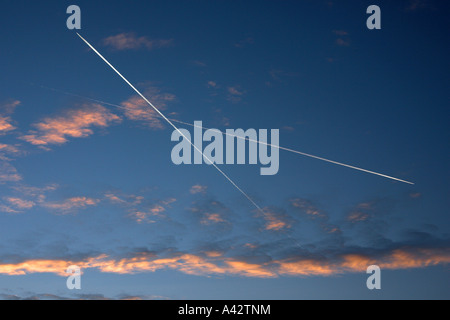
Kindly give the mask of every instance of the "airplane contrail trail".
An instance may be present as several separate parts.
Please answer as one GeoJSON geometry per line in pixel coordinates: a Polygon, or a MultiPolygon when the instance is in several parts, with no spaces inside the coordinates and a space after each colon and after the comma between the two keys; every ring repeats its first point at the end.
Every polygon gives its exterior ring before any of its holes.
{"type": "MultiPolygon", "coordinates": [[[[308,157],[326,162],[345,167],[367,173],[375,175],[396,181],[412,185],[415,183],[408,181],[404,180],[380,173],[343,163],[306,153],[289,148],[284,147],[256,140],[246,137],[235,135],[219,130],[197,125],[179,120],[171,118],[166,118],[173,122],[174,122],[205,130],[212,130],[221,134],[253,142],[293,153],[308,157]]],[[[84,99],[125,110],[129,110],[129,108],[119,105],[111,103],[96,99],[91,98],[68,92],[56,89],[47,87],[40,85],[43,88],[80,98],[84,99]]],[[[158,113],[156,117],[162,118],[158,113]]]]}
{"type": "Polygon", "coordinates": [[[110,64],[108,60],[101,55],[93,46],[78,33],[76,34],[110,67],[146,102],[168,123],[185,139],[212,165],[241,193],[264,215],[267,215],[262,208],[246,193],[224,172],[211,160],[194,144],[158,109],[138,90],[112,65],[110,64]]]}

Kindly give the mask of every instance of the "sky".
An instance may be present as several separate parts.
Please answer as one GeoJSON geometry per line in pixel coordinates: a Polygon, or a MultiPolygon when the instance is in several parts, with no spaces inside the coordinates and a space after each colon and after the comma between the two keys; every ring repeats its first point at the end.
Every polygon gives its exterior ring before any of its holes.
{"type": "MultiPolygon", "coordinates": [[[[0,299],[450,299],[449,143],[449,3],[436,0],[364,1],[173,0],[169,1],[3,1],[0,13],[0,253],[0,299]],[[173,129],[76,35],[76,31],[87,40],[168,118],[192,124],[200,120],[205,127],[220,129],[279,129],[280,146],[414,182],[408,184],[281,150],[277,175],[260,175],[260,164],[218,165],[251,201],[211,165],[175,165],[171,159],[173,129]],[[369,30],[366,25],[368,5],[380,6],[382,30],[369,30]],[[68,265],[80,266],[82,290],[69,290],[66,285],[68,265]],[[68,5],[81,7],[81,30],[69,30],[66,25],[68,5]],[[368,265],[381,267],[381,290],[369,290],[366,285],[368,265]]],[[[193,127],[175,121],[176,125],[193,133],[193,127]]]]}

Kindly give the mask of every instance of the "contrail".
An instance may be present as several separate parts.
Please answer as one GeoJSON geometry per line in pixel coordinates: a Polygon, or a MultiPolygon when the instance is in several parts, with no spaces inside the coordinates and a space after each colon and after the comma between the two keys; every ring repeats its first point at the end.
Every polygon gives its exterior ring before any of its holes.
{"type": "MultiPolygon", "coordinates": [[[[326,162],[345,167],[367,173],[375,175],[407,184],[414,185],[414,183],[387,175],[358,167],[317,156],[288,148],[260,141],[255,140],[250,138],[231,134],[220,130],[197,125],[179,120],[171,118],[166,118],[170,121],[189,126],[206,130],[212,130],[221,134],[264,145],[308,157],[326,162]]],[[[130,108],[96,99],[91,98],[72,93],[40,85],[40,87],[57,92],[64,94],[73,96],[92,101],[98,103],[118,108],[120,109],[129,110],[130,108]]],[[[158,113],[155,117],[162,118],[158,113]]]]}
{"type": "Polygon", "coordinates": [[[225,173],[211,160],[207,156],[203,155],[203,152],[188,139],[168,118],[158,109],[138,90],[134,86],[113,66],[86,40],[78,33],[76,34],[110,67],[146,102],[168,123],[185,139],[213,166],[242,194],[264,215],[266,215],[262,208],[248,195],[225,173]]]}

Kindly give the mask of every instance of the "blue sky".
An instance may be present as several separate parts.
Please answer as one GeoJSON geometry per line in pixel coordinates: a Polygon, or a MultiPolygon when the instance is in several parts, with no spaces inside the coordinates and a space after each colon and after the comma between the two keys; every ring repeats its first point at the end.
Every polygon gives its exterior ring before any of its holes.
{"type": "Polygon", "coordinates": [[[94,1],[7,1],[2,1],[0,37],[2,41],[0,57],[0,299],[27,298],[261,299],[398,298],[450,298],[448,262],[450,262],[448,90],[449,86],[448,3],[426,0],[380,1],[94,1]],[[207,165],[173,165],[170,155],[175,144],[170,138],[173,130],[66,26],[66,7],[79,4],[83,18],[80,33],[168,117],[185,122],[203,121],[203,126],[221,129],[279,129],[282,146],[393,176],[416,184],[409,185],[280,150],[280,170],[275,176],[260,176],[259,165],[224,165],[220,166],[266,213],[262,214],[214,168],[207,165]],[[73,263],[83,268],[82,291],[67,290],[65,269],[73,263]],[[382,268],[382,290],[372,292],[366,288],[366,268],[373,263],[382,268]],[[381,6],[382,30],[368,30],[366,8],[373,3],[381,6]]]}

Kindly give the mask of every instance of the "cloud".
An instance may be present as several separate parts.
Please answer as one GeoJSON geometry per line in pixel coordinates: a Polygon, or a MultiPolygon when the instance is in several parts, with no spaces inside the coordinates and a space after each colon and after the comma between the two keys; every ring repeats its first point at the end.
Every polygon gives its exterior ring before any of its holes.
{"type": "Polygon", "coordinates": [[[208,187],[207,186],[199,185],[195,185],[191,187],[190,192],[192,194],[200,194],[198,193],[205,194],[206,192],[208,187]]]}
{"type": "Polygon", "coordinates": [[[58,202],[45,202],[40,205],[43,207],[60,212],[60,213],[65,214],[69,213],[76,209],[85,209],[89,207],[96,206],[101,200],[84,197],[74,197],[58,202]]]}
{"type": "Polygon", "coordinates": [[[409,196],[414,199],[417,199],[422,197],[422,194],[418,192],[414,193],[411,193],[409,196]]]}
{"type": "Polygon", "coordinates": [[[333,30],[333,33],[339,36],[347,36],[348,34],[348,32],[344,30],[333,30]]]}
{"type": "Polygon", "coordinates": [[[149,218],[156,217],[162,217],[164,212],[166,211],[166,208],[159,204],[156,204],[144,211],[142,210],[132,210],[132,211],[129,216],[136,220],[139,224],[144,222],[149,223],[155,223],[156,221],[149,218]]]}
{"type": "Polygon", "coordinates": [[[358,211],[353,211],[355,212],[351,212],[347,217],[347,220],[354,223],[368,220],[370,217],[370,215],[366,213],[358,211]]]}
{"type": "Polygon", "coordinates": [[[13,190],[22,197],[27,197],[33,199],[33,201],[38,202],[43,202],[46,198],[46,193],[57,190],[59,186],[56,184],[50,184],[46,186],[42,187],[35,187],[21,184],[16,186],[12,187],[13,190]]]}
{"type": "Polygon", "coordinates": [[[151,39],[147,37],[143,36],[139,37],[134,33],[121,33],[116,35],[108,37],[102,40],[103,45],[119,51],[126,50],[135,50],[145,48],[143,49],[152,50],[162,48],[169,47],[173,45],[173,39],[151,39]]]}
{"type": "Polygon", "coordinates": [[[432,8],[432,7],[431,3],[427,0],[410,0],[409,3],[406,8],[406,11],[416,11],[418,10],[432,8]]]}
{"type": "Polygon", "coordinates": [[[207,67],[207,64],[205,62],[197,60],[193,60],[192,62],[191,60],[191,64],[198,67],[207,67]]]}
{"type": "Polygon", "coordinates": [[[213,200],[209,200],[203,201],[195,202],[190,209],[196,219],[201,225],[206,226],[216,226],[223,227],[227,228],[231,226],[228,220],[229,216],[229,209],[223,204],[217,201],[213,200]]]}
{"type": "Polygon", "coordinates": [[[17,182],[22,180],[22,176],[17,172],[16,168],[12,166],[9,162],[0,160],[0,184],[2,184],[8,182],[17,182]]]}
{"type": "Polygon", "coordinates": [[[251,262],[247,259],[234,257],[227,257],[221,254],[205,255],[198,254],[178,253],[167,256],[159,256],[150,252],[137,253],[127,258],[116,258],[103,254],[77,261],[38,259],[27,260],[16,263],[0,263],[0,274],[13,275],[17,276],[35,273],[51,273],[65,277],[67,267],[71,265],[77,265],[83,270],[94,269],[104,273],[123,274],[131,274],[153,272],[160,270],[176,270],[188,274],[200,276],[221,275],[231,275],[255,278],[274,278],[282,276],[329,276],[348,273],[364,273],[368,266],[375,264],[386,270],[414,269],[440,265],[448,265],[450,261],[450,248],[419,248],[405,247],[377,253],[371,255],[354,252],[339,254],[331,257],[306,255],[302,256],[293,256],[278,260],[269,260],[262,262],[251,262]]]}
{"type": "Polygon", "coordinates": [[[264,214],[258,214],[258,216],[262,216],[266,222],[264,229],[268,231],[280,231],[291,228],[291,224],[288,220],[288,218],[284,210],[267,207],[263,209],[264,214]]]}
{"type": "Polygon", "coordinates": [[[16,208],[20,210],[26,209],[30,209],[34,207],[35,205],[36,204],[32,201],[30,201],[18,198],[10,197],[6,197],[5,200],[11,205],[16,208]]]}
{"type": "Polygon", "coordinates": [[[360,222],[368,220],[371,216],[371,212],[375,210],[375,207],[376,203],[369,202],[365,202],[357,205],[347,216],[347,220],[353,223],[360,222]]]}
{"type": "Polygon", "coordinates": [[[9,122],[11,122],[11,118],[9,117],[5,117],[0,115],[0,134],[1,134],[17,129],[9,122]]]}
{"type": "Polygon", "coordinates": [[[217,223],[222,223],[226,222],[221,216],[219,213],[204,213],[204,217],[201,219],[200,223],[204,225],[216,224],[217,223]]]}
{"type": "Polygon", "coordinates": [[[343,38],[339,38],[336,40],[336,44],[339,46],[348,46],[350,45],[350,41],[342,39],[343,38]]]}
{"type": "Polygon", "coordinates": [[[348,36],[348,32],[343,30],[333,30],[332,32],[339,37],[336,40],[336,44],[339,46],[348,46],[350,45],[350,41],[347,36],[348,36]]]}
{"type": "Polygon", "coordinates": [[[255,43],[255,40],[251,37],[246,37],[248,38],[243,39],[233,45],[238,48],[242,48],[246,46],[251,45],[255,43]]]}
{"type": "Polygon", "coordinates": [[[2,153],[7,154],[19,154],[20,152],[20,151],[17,147],[17,146],[0,143],[0,158],[2,153]]]}
{"type": "Polygon", "coordinates": [[[227,88],[228,94],[228,98],[226,99],[230,101],[233,103],[237,103],[241,101],[243,96],[245,95],[245,91],[240,88],[240,86],[231,86],[227,88]]]}
{"type": "Polygon", "coordinates": [[[15,109],[21,104],[21,101],[12,99],[8,101],[1,104],[0,107],[0,114],[10,114],[14,113],[15,109]]]}
{"type": "Polygon", "coordinates": [[[65,144],[69,138],[84,138],[93,134],[93,127],[98,127],[105,128],[113,124],[121,121],[120,117],[112,113],[104,107],[98,104],[84,104],[80,109],[67,111],[64,115],[51,118],[47,118],[40,122],[33,125],[36,129],[30,132],[30,134],[22,136],[22,139],[34,145],[45,146],[53,144],[58,145],[65,144]]]}
{"type": "MultiPolygon", "coordinates": [[[[126,108],[124,112],[127,119],[135,121],[142,121],[149,127],[153,129],[164,129],[163,121],[156,111],[146,102],[140,97],[136,95],[131,97],[120,104],[125,108],[126,108]]],[[[144,92],[144,96],[157,108],[160,110],[165,110],[168,103],[176,100],[176,96],[169,93],[162,93],[161,90],[155,87],[148,87],[144,92]]]]}
{"type": "Polygon", "coordinates": [[[208,81],[207,83],[207,87],[210,88],[217,88],[218,85],[217,84],[215,81],[208,81]]]}
{"type": "Polygon", "coordinates": [[[1,104],[0,107],[0,135],[4,134],[11,131],[15,130],[17,128],[12,124],[12,120],[10,116],[21,103],[19,100],[11,100],[9,101],[1,104]]]}
{"type": "Polygon", "coordinates": [[[106,297],[101,294],[75,294],[72,296],[64,296],[52,294],[45,293],[36,294],[26,295],[21,296],[12,294],[0,294],[0,300],[169,300],[169,298],[163,296],[153,295],[131,295],[123,294],[117,297],[106,297]]]}
{"type": "Polygon", "coordinates": [[[109,192],[105,194],[105,198],[109,200],[112,204],[119,205],[123,208],[128,212],[127,217],[134,219],[138,223],[155,223],[157,219],[162,219],[166,218],[165,213],[171,206],[171,204],[177,201],[175,198],[168,198],[160,200],[151,201],[147,201],[143,196],[131,195],[120,195],[113,192],[109,192]]]}
{"type": "Polygon", "coordinates": [[[327,216],[323,213],[309,201],[305,199],[299,198],[295,198],[290,200],[292,206],[299,209],[307,215],[312,218],[324,218],[327,216]]]}

